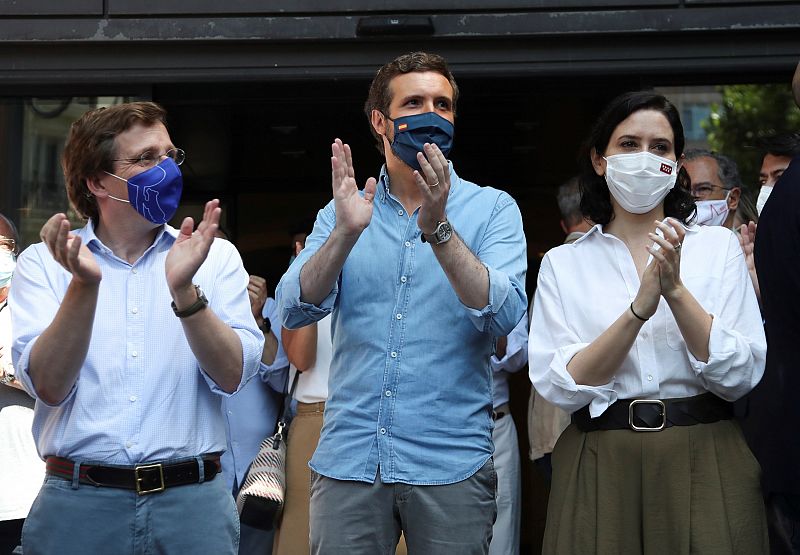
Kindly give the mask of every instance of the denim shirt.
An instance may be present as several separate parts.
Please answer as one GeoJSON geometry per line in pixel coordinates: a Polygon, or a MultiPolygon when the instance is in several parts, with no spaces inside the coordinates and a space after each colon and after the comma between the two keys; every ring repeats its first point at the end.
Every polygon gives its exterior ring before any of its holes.
{"type": "Polygon", "coordinates": [[[332,313],[333,354],[329,380],[329,394],[320,441],[310,464],[314,471],[335,479],[373,482],[379,471],[382,482],[424,485],[456,483],[473,475],[492,455],[492,373],[489,363],[495,337],[509,334],[525,313],[527,301],[524,289],[526,266],[526,245],[519,208],[507,193],[461,180],[451,168],[447,216],[457,234],[487,268],[490,283],[488,305],[477,311],[461,303],[429,244],[423,243],[417,223],[418,209],[411,216],[389,191],[388,174],[382,169],[371,220],[347,258],[335,287],[319,307],[300,301],[300,271],[307,260],[324,244],[335,225],[334,201],[321,210],[305,247],[281,280],[276,293],[285,327],[298,328],[332,313]]]}

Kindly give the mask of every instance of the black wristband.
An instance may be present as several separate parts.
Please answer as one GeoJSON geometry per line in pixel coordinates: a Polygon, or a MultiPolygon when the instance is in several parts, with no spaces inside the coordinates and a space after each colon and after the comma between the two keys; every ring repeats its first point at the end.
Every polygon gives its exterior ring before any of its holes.
{"type": "Polygon", "coordinates": [[[208,305],[208,300],[198,285],[194,285],[198,298],[193,304],[182,310],[178,310],[173,300],[171,306],[175,314],[179,318],[185,318],[194,314],[207,307],[208,305]]]}
{"type": "Polygon", "coordinates": [[[269,318],[265,317],[262,324],[260,328],[265,336],[271,331],[271,322],[269,318]]]}
{"type": "Polygon", "coordinates": [[[630,306],[630,310],[633,315],[639,320],[643,322],[646,322],[650,319],[648,318],[644,318],[640,316],[634,311],[633,307],[633,303],[631,302],[630,306]]]}

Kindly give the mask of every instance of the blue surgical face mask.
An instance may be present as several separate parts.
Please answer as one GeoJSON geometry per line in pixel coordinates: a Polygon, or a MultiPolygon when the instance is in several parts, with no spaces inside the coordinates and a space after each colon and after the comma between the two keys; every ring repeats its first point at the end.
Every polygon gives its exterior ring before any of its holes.
{"type": "Polygon", "coordinates": [[[14,253],[6,250],[0,250],[0,288],[3,288],[9,285],[16,265],[16,257],[14,253]]]}
{"type": "Polygon", "coordinates": [[[424,152],[423,147],[425,143],[432,143],[437,145],[446,158],[449,154],[452,148],[454,132],[454,126],[451,122],[435,113],[430,112],[426,113],[401,117],[393,120],[387,116],[385,117],[394,123],[394,140],[390,143],[393,153],[412,168],[421,171],[421,167],[417,160],[417,152],[424,152]]]}
{"type": "Polygon", "coordinates": [[[104,173],[126,182],[128,187],[128,200],[122,199],[109,195],[112,199],[122,202],[129,202],[134,209],[147,220],[155,224],[164,224],[174,216],[180,201],[182,190],[182,175],[179,167],[171,158],[167,158],[157,165],[128,179],[123,178],[108,172],[104,173]]]}

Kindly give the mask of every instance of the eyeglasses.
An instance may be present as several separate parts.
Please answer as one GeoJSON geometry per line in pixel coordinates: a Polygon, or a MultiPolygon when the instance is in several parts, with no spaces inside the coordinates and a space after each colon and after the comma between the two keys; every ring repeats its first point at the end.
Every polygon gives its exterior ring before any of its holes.
{"type": "Polygon", "coordinates": [[[113,161],[126,162],[130,164],[135,164],[144,168],[149,168],[158,164],[164,156],[170,158],[179,166],[185,161],[185,151],[179,148],[173,148],[160,155],[156,155],[151,152],[146,152],[137,158],[113,159],[113,161]]]}
{"type": "Polygon", "coordinates": [[[14,239],[7,238],[3,237],[0,237],[0,250],[11,252],[15,252],[16,243],[14,239]]]}
{"type": "Polygon", "coordinates": [[[713,192],[716,189],[730,190],[731,189],[718,185],[704,184],[696,187],[691,187],[691,193],[695,198],[703,200],[707,199],[713,192]]]}

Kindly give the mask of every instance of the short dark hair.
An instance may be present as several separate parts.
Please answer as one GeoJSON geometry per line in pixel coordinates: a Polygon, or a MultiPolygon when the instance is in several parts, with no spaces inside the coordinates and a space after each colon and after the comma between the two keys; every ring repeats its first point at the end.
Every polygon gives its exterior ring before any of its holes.
{"type": "Polygon", "coordinates": [[[561,217],[568,226],[573,226],[581,223],[584,219],[580,207],[581,196],[578,176],[574,176],[559,186],[557,194],[557,201],[561,217]]]}
{"type": "Polygon", "coordinates": [[[392,92],[390,86],[391,80],[399,75],[414,72],[436,72],[447,78],[453,90],[453,101],[452,110],[455,115],[459,90],[454,78],[444,58],[436,54],[423,52],[411,52],[400,56],[381,67],[377,72],[370,86],[368,97],[364,106],[364,111],[369,123],[370,130],[376,140],[379,151],[384,154],[384,147],[382,137],[373,129],[371,122],[371,115],[373,110],[377,110],[387,116],[392,99],[392,92]]]}
{"type": "Polygon", "coordinates": [[[793,132],[789,133],[783,133],[775,134],[759,139],[756,146],[763,152],[762,156],[768,155],[788,157],[792,158],[800,154],[800,133],[793,132]]]}
{"type": "MultiPolygon", "coordinates": [[[[674,136],[675,153],[678,160],[683,153],[685,142],[683,129],[678,111],[664,96],[651,91],[626,92],[610,102],[599,116],[582,148],[579,163],[581,170],[579,177],[581,189],[581,210],[584,216],[596,223],[607,225],[614,217],[608,186],[603,176],[598,176],[594,169],[591,159],[592,150],[602,155],[608,146],[611,136],[618,125],[634,113],[643,110],[653,110],[663,114],[671,126],[674,136]]],[[[677,176],[677,183],[664,199],[664,208],[665,216],[673,217],[686,224],[697,209],[690,190],[690,179],[685,169],[681,167],[677,176]]]]}
{"type": "Polygon", "coordinates": [[[76,211],[81,217],[97,220],[99,213],[95,197],[89,191],[85,179],[94,177],[103,171],[113,172],[113,160],[116,156],[116,137],[138,123],[149,126],[159,123],[166,125],[166,111],[159,105],[152,102],[133,102],[90,110],[73,123],[69,132],[62,157],[62,165],[68,198],[76,211]]]}
{"type": "Polygon", "coordinates": [[[18,232],[16,227],[13,221],[2,213],[0,213],[0,228],[4,223],[8,230],[11,235],[6,237],[14,240],[15,247],[14,248],[14,254],[18,254],[20,249],[20,240],[18,232]]]}
{"type": "Polygon", "coordinates": [[[729,190],[733,188],[742,186],[740,176],[736,162],[727,156],[705,149],[689,149],[684,153],[685,161],[694,160],[705,157],[710,158],[716,161],[718,166],[717,176],[725,189],[729,190]]]}

